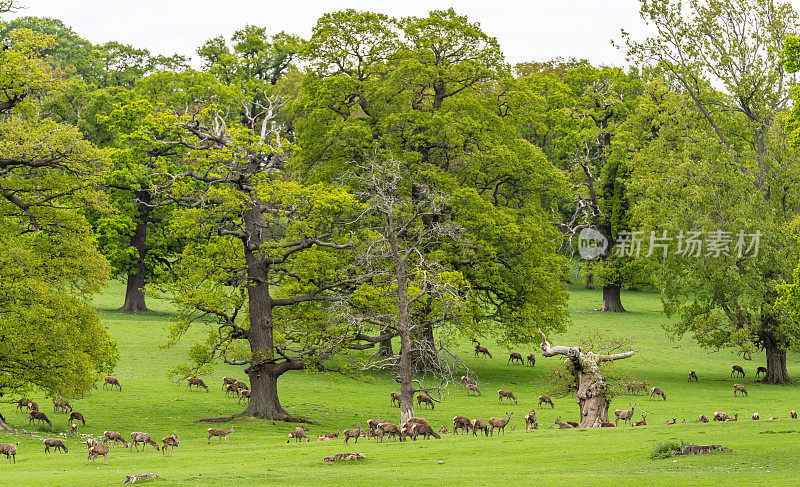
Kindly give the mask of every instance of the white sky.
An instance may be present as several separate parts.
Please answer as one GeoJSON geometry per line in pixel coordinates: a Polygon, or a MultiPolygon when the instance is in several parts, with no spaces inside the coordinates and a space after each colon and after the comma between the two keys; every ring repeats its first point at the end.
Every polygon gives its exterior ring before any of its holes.
{"type": "Polygon", "coordinates": [[[625,65],[624,54],[610,45],[611,39],[620,39],[620,28],[635,34],[644,32],[644,26],[638,15],[639,0],[515,0],[495,3],[490,0],[443,1],[439,0],[352,1],[330,0],[24,0],[15,0],[16,4],[25,8],[6,17],[33,16],[58,18],[82,37],[94,43],[102,43],[113,40],[149,50],[156,55],[177,53],[196,58],[195,51],[206,39],[222,35],[228,38],[236,30],[248,24],[265,26],[270,34],[284,31],[307,38],[321,13],[349,8],[379,12],[395,17],[410,16],[424,16],[431,10],[453,7],[459,14],[467,16],[471,22],[479,22],[486,33],[497,38],[509,63],[533,60],[546,60],[557,56],[589,59],[594,64],[625,65]]]}

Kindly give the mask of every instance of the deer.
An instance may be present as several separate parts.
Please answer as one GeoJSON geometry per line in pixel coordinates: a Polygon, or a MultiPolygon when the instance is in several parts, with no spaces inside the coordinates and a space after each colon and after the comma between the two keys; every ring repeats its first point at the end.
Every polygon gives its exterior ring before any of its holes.
{"type": "Polygon", "coordinates": [[[651,390],[650,396],[651,398],[655,396],[661,396],[663,400],[666,400],[666,396],[664,392],[661,388],[657,387],[653,387],[651,390]]]}
{"type": "Polygon", "coordinates": [[[13,456],[13,462],[15,465],[15,456],[17,452],[17,448],[15,444],[4,443],[0,445],[0,454],[5,454],[10,464],[13,456]]]}
{"type": "Polygon", "coordinates": [[[723,422],[727,420],[729,416],[724,412],[714,412],[713,419],[715,421],[723,422]]]}
{"type": "Polygon", "coordinates": [[[642,415],[642,419],[637,421],[634,421],[632,425],[633,426],[643,426],[647,425],[646,420],[646,416],[644,415],[642,415]]]}
{"type": "Polygon", "coordinates": [[[35,421],[42,422],[46,422],[52,430],[52,424],[45,414],[37,410],[33,410],[29,412],[29,425],[35,421]]]}
{"type": "Polygon", "coordinates": [[[400,407],[400,399],[401,397],[400,393],[395,392],[391,392],[390,395],[391,401],[391,405],[395,405],[395,401],[397,403],[397,407],[400,407]]]}
{"type": "Polygon", "coordinates": [[[98,440],[92,437],[88,437],[90,438],[87,438],[86,443],[88,449],[91,450],[91,448],[95,446],[100,444],[98,440]]]}
{"type": "Polygon", "coordinates": [[[762,366],[758,366],[756,372],[755,377],[758,378],[760,374],[766,375],[767,371],[767,368],[762,366]]]}
{"type": "Polygon", "coordinates": [[[743,368],[741,366],[737,365],[732,365],[732,370],[730,375],[733,376],[735,372],[738,376],[745,377],[745,372],[743,368]]]}
{"type": "Polygon", "coordinates": [[[689,376],[688,380],[689,382],[693,380],[697,382],[698,380],[698,378],[695,372],[693,370],[689,372],[689,376]]]}
{"type": "Polygon", "coordinates": [[[236,431],[234,427],[228,429],[208,428],[207,444],[210,444],[210,438],[214,436],[218,437],[218,445],[222,438],[226,439],[226,444],[228,444],[227,435],[236,431]]]}
{"type": "Polygon", "coordinates": [[[334,439],[338,438],[340,431],[340,430],[336,429],[338,430],[334,433],[326,433],[322,436],[327,440],[334,439]]]}
{"type": "Polygon", "coordinates": [[[480,396],[481,392],[479,388],[474,384],[468,384],[467,387],[467,395],[470,395],[470,391],[471,392],[475,393],[476,396],[480,396]]]}
{"type": "Polygon", "coordinates": [[[128,449],[128,443],[125,439],[119,432],[109,431],[104,431],[103,436],[104,436],[103,443],[106,444],[110,441],[112,441],[112,445],[116,445],[117,442],[121,442],[128,449]]]}
{"type": "Polygon", "coordinates": [[[649,384],[647,380],[643,381],[645,382],[633,381],[629,382],[627,386],[628,392],[632,392],[637,393],[642,392],[647,393],[647,387],[649,384]]]}
{"type": "Polygon", "coordinates": [[[793,419],[798,419],[797,411],[795,410],[791,410],[790,413],[790,418],[793,419]]]}
{"type": "Polygon", "coordinates": [[[472,426],[473,436],[477,436],[477,431],[483,431],[486,437],[490,436],[488,430],[488,425],[486,421],[481,419],[473,419],[472,422],[472,426]]]}
{"type": "Polygon", "coordinates": [[[533,354],[528,354],[526,358],[527,360],[527,362],[530,367],[534,367],[536,362],[535,355],[533,354]]]}
{"type": "Polygon", "coordinates": [[[74,423],[73,422],[70,426],[70,430],[68,434],[68,437],[76,437],[78,436],[78,432],[77,431],[78,425],[74,423]]]}
{"type": "Polygon", "coordinates": [[[356,423],[357,428],[350,429],[346,429],[343,431],[344,437],[344,443],[346,444],[350,438],[355,438],[355,442],[356,444],[361,434],[361,428],[360,423],[356,423]]]}
{"type": "Polygon", "coordinates": [[[404,441],[404,436],[399,427],[392,423],[387,422],[383,422],[377,425],[378,435],[375,435],[380,437],[380,441],[383,442],[383,439],[386,435],[390,438],[394,437],[399,438],[400,442],[404,441]]]}
{"type": "Polygon", "coordinates": [[[189,377],[191,378],[188,378],[187,388],[190,389],[193,384],[198,390],[201,386],[202,387],[207,391],[205,392],[209,392],[209,388],[201,378],[193,377],[189,377]]]}
{"type": "Polygon", "coordinates": [[[735,413],[734,416],[734,418],[728,418],[724,421],[729,422],[734,422],[738,421],[738,413],[735,413]]]}
{"type": "Polygon", "coordinates": [[[504,429],[510,420],[513,413],[507,413],[507,417],[505,419],[501,418],[497,418],[493,417],[488,420],[488,422],[491,426],[491,430],[490,433],[492,437],[494,429],[498,429],[498,433],[502,431],[504,435],[504,429]]]}
{"type": "Polygon", "coordinates": [[[160,449],[156,441],[153,440],[149,434],[141,432],[132,432],[131,435],[132,440],[131,447],[133,447],[138,451],[138,444],[141,443],[143,444],[143,448],[142,452],[145,452],[148,444],[154,446],[158,452],[160,449]]]}
{"type": "Polygon", "coordinates": [[[499,399],[499,403],[501,404],[503,403],[503,399],[506,398],[510,401],[512,399],[513,399],[516,406],[517,402],[517,399],[511,391],[503,389],[499,389],[501,390],[498,390],[499,399]]]}
{"type": "Polygon", "coordinates": [[[224,391],[229,385],[233,385],[237,382],[238,382],[236,378],[226,376],[222,378],[223,382],[222,385],[224,391]]]}
{"type": "Polygon", "coordinates": [[[560,416],[556,418],[555,423],[555,424],[559,426],[559,429],[568,429],[573,428],[572,424],[562,422],[560,416]]]}
{"type": "Polygon", "coordinates": [[[26,406],[29,412],[35,411],[39,411],[39,406],[37,402],[33,401],[30,401],[26,406]]]}
{"type": "Polygon", "coordinates": [[[170,455],[172,454],[173,450],[178,449],[180,442],[178,435],[174,431],[173,434],[167,437],[162,438],[163,447],[162,448],[162,455],[166,455],[167,446],[171,447],[170,448],[170,455]]]}
{"type": "Polygon", "coordinates": [[[479,354],[480,353],[484,355],[488,355],[490,359],[491,358],[493,357],[486,347],[481,346],[479,342],[473,338],[472,342],[476,343],[475,350],[475,357],[477,358],[479,354]]]}
{"type": "Polygon", "coordinates": [[[460,377],[462,385],[466,387],[467,385],[472,384],[476,384],[474,379],[466,375],[460,377]]]}
{"type": "Polygon", "coordinates": [[[733,385],[734,391],[734,396],[736,396],[738,391],[738,393],[743,393],[747,398],[748,394],[746,389],[744,385],[739,384],[735,384],[733,385]]]}
{"type": "Polygon", "coordinates": [[[105,390],[107,385],[111,385],[111,389],[113,390],[115,386],[121,391],[122,389],[121,385],[117,379],[113,377],[106,377],[104,380],[103,389],[105,390]]]}
{"type": "Polygon", "coordinates": [[[432,410],[436,408],[435,407],[434,401],[429,395],[425,394],[419,394],[417,396],[418,408],[424,402],[427,406],[428,404],[432,410]]]}
{"type": "Polygon", "coordinates": [[[303,427],[295,427],[293,431],[288,435],[287,444],[293,438],[297,441],[295,442],[301,441],[304,437],[308,443],[310,440],[306,433],[307,429],[303,427]]]}
{"type": "Polygon", "coordinates": [[[508,361],[508,363],[515,363],[519,362],[520,365],[524,365],[524,363],[523,358],[521,354],[517,352],[511,352],[508,361]]]}
{"type": "Polygon", "coordinates": [[[239,390],[236,384],[228,384],[227,386],[226,384],[225,394],[227,397],[230,393],[234,393],[237,396],[239,396],[239,390]]]}
{"type": "Polygon", "coordinates": [[[534,409],[532,409],[524,418],[526,425],[526,429],[529,429],[531,425],[537,423],[536,413],[534,409]]]}
{"type": "Polygon", "coordinates": [[[54,448],[55,451],[61,450],[64,454],[68,452],[68,448],[61,439],[52,438],[48,438],[43,440],[45,447],[45,453],[50,453],[50,448],[54,448]]]}
{"type": "Polygon", "coordinates": [[[551,408],[554,408],[554,404],[552,400],[549,396],[544,395],[540,395],[538,398],[539,401],[538,406],[541,407],[542,403],[548,404],[551,405],[551,408]]]}
{"type": "Polygon", "coordinates": [[[626,410],[616,409],[614,412],[616,417],[615,424],[616,426],[621,418],[623,422],[630,421],[635,409],[636,404],[629,404],[632,408],[630,410],[626,410]]]}
{"type": "Polygon", "coordinates": [[[98,444],[89,448],[89,454],[85,465],[88,465],[88,461],[91,459],[96,466],[96,458],[101,455],[104,457],[106,465],[108,465],[107,455],[109,451],[109,447],[106,445],[98,444]]]}
{"type": "Polygon", "coordinates": [[[412,422],[410,417],[409,421],[404,425],[408,435],[414,440],[421,434],[426,441],[432,436],[437,439],[441,439],[441,436],[435,432],[431,426],[425,421],[423,419],[421,422],[412,422]]]}
{"type": "Polygon", "coordinates": [[[380,419],[368,419],[367,422],[368,429],[367,432],[367,437],[375,436],[378,425],[387,421],[380,419]]]}
{"type": "Polygon", "coordinates": [[[66,413],[67,409],[72,413],[73,409],[68,400],[62,397],[60,397],[53,399],[54,413],[59,412],[66,413]]]}
{"type": "Polygon", "coordinates": [[[671,422],[669,419],[667,419],[665,420],[664,425],[672,425],[676,424],[676,418],[672,418],[671,422]]]}
{"type": "Polygon", "coordinates": [[[751,417],[752,420],[760,420],[760,417],[758,412],[754,412],[751,417]]]}
{"type": "Polygon", "coordinates": [[[464,416],[458,416],[453,417],[453,423],[454,429],[453,434],[458,434],[459,429],[463,430],[467,434],[471,428],[471,423],[470,419],[464,416]]]}
{"type": "Polygon", "coordinates": [[[28,399],[23,397],[17,400],[17,404],[16,408],[18,411],[24,408],[27,408],[29,403],[31,403],[32,402],[28,399]]]}
{"type": "Polygon", "coordinates": [[[239,399],[238,403],[242,403],[246,398],[248,403],[248,405],[251,397],[251,392],[249,389],[245,389],[240,392],[239,399]]]}
{"type": "Polygon", "coordinates": [[[73,420],[77,421],[81,421],[82,425],[85,426],[85,420],[83,415],[79,412],[73,412],[75,411],[71,412],[69,417],[68,424],[72,422],[73,420]]]}
{"type": "MultiPolygon", "coordinates": [[[[708,417],[706,415],[702,414],[699,417],[699,421],[702,423],[708,423],[709,421],[708,417]]],[[[755,416],[759,415],[756,412],[755,416]]],[[[758,419],[757,417],[754,419],[758,419]]]]}

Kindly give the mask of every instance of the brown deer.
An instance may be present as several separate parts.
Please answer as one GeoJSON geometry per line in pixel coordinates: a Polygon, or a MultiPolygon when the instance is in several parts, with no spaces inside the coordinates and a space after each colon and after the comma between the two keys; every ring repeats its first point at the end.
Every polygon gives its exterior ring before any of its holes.
{"type": "Polygon", "coordinates": [[[635,409],[636,404],[630,404],[631,408],[630,410],[626,410],[616,409],[614,412],[616,417],[615,424],[616,426],[621,418],[623,422],[630,421],[635,409]]]}
{"type": "Polygon", "coordinates": [[[37,410],[33,410],[29,412],[29,426],[32,422],[36,421],[40,423],[42,422],[46,422],[52,430],[52,424],[45,414],[45,413],[41,412],[37,410]]]}
{"type": "Polygon", "coordinates": [[[233,427],[228,429],[208,428],[208,444],[210,444],[210,438],[214,436],[218,437],[218,445],[222,438],[226,439],[226,444],[228,444],[227,435],[236,431],[233,427]]]}
{"type": "Polygon", "coordinates": [[[15,463],[15,456],[17,452],[17,448],[15,444],[4,443],[0,445],[0,454],[5,454],[10,464],[13,456],[13,463],[15,463]]]}
{"type": "Polygon", "coordinates": [[[726,422],[734,422],[738,421],[738,413],[735,413],[734,416],[734,418],[728,418],[727,417],[726,422]]]}
{"type": "Polygon", "coordinates": [[[664,425],[672,425],[676,424],[676,418],[673,418],[671,421],[668,419],[665,420],[664,425]]]}
{"type": "Polygon", "coordinates": [[[738,393],[742,393],[746,396],[748,396],[747,390],[746,390],[745,386],[744,386],[740,384],[735,384],[733,385],[734,391],[734,396],[736,396],[738,391],[738,393]]]}
{"type": "Polygon", "coordinates": [[[146,452],[147,445],[151,445],[155,447],[156,451],[160,451],[160,448],[155,440],[153,440],[149,434],[141,432],[132,432],[131,435],[132,440],[131,447],[134,447],[138,452],[138,444],[141,443],[143,444],[143,448],[142,452],[146,452]]]}
{"type": "Polygon", "coordinates": [[[758,378],[760,374],[764,374],[764,376],[767,372],[767,368],[762,366],[758,366],[756,372],[756,378],[758,378]]]}
{"type": "Polygon", "coordinates": [[[754,412],[751,417],[752,420],[760,420],[760,416],[758,412],[754,412]]]}
{"type": "Polygon", "coordinates": [[[497,418],[493,417],[488,420],[488,422],[491,426],[491,430],[490,433],[492,437],[494,429],[498,429],[498,431],[504,433],[504,429],[510,420],[513,413],[511,413],[507,413],[507,417],[503,419],[504,418],[497,418]]]}
{"type": "Polygon", "coordinates": [[[227,386],[232,385],[233,385],[237,382],[238,382],[236,378],[224,376],[222,380],[223,380],[223,390],[227,389],[227,386]]]}
{"type": "Polygon", "coordinates": [[[488,425],[486,421],[481,419],[473,419],[472,422],[472,426],[473,436],[477,436],[477,431],[483,431],[486,437],[490,436],[488,430],[488,425]]]}
{"type": "Polygon", "coordinates": [[[395,392],[391,392],[390,395],[391,400],[391,404],[394,405],[396,401],[398,407],[400,407],[400,397],[401,397],[400,393],[395,392]]]}
{"type": "Polygon", "coordinates": [[[107,455],[109,451],[109,447],[106,445],[98,444],[93,446],[89,450],[89,455],[87,459],[86,465],[88,465],[88,461],[91,459],[96,466],[96,458],[101,455],[104,457],[106,465],[108,464],[107,455]]]}
{"type": "Polygon", "coordinates": [[[503,399],[506,398],[510,401],[512,399],[513,399],[516,406],[517,402],[517,399],[511,391],[503,389],[499,389],[501,390],[498,390],[499,398],[499,403],[501,404],[503,403],[503,399]]]}
{"type": "Polygon", "coordinates": [[[541,407],[542,403],[548,404],[551,405],[551,408],[554,408],[554,404],[550,397],[545,395],[540,395],[538,398],[539,401],[538,406],[541,407]]]}
{"type": "Polygon", "coordinates": [[[162,448],[162,454],[165,455],[166,453],[167,446],[171,447],[170,448],[170,455],[172,454],[173,450],[178,449],[180,442],[178,435],[174,431],[173,434],[167,437],[162,438],[163,447],[162,448]]]}
{"type": "Polygon", "coordinates": [[[568,429],[573,428],[573,424],[567,423],[562,422],[560,416],[556,418],[555,423],[555,424],[559,426],[559,429],[568,429]]]}
{"type": "Polygon", "coordinates": [[[733,376],[735,372],[738,376],[745,377],[745,372],[743,368],[741,366],[737,365],[732,365],[732,370],[730,375],[733,376]]]}
{"type": "Polygon", "coordinates": [[[357,423],[357,428],[353,429],[347,429],[343,430],[344,440],[345,445],[350,438],[355,438],[355,443],[357,443],[359,436],[360,438],[361,432],[360,423],[357,423]]]}
{"type": "Polygon", "coordinates": [[[461,376],[461,382],[463,386],[466,386],[470,384],[476,384],[475,380],[474,379],[470,377],[465,375],[466,376],[461,376]]]}
{"type": "Polygon", "coordinates": [[[479,388],[474,384],[468,384],[467,387],[467,395],[470,395],[470,391],[471,392],[475,393],[475,395],[480,396],[481,392],[479,388]]]}
{"type": "Polygon", "coordinates": [[[664,392],[661,388],[657,387],[653,387],[651,390],[650,396],[651,398],[655,396],[661,396],[663,400],[666,400],[666,396],[664,392]]]}
{"type": "Polygon", "coordinates": [[[453,433],[458,434],[459,429],[463,430],[467,434],[471,428],[471,423],[470,419],[464,416],[455,416],[453,419],[454,430],[453,433]]]}
{"type": "Polygon", "coordinates": [[[125,439],[119,432],[109,431],[103,431],[104,439],[102,443],[107,444],[109,440],[112,441],[112,445],[114,445],[118,442],[121,442],[126,448],[129,446],[127,441],[125,439]]]}
{"type": "Polygon", "coordinates": [[[521,354],[517,352],[511,352],[508,361],[508,363],[515,363],[519,362],[520,365],[524,365],[524,363],[523,358],[521,354]]]}
{"type": "Polygon", "coordinates": [[[715,421],[724,422],[730,417],[724,412],[714,412],[713,419],[715,421]]]}
{"type": "Polygon", "coordinates": [[[642,392],[647,393],[647,386],[649,386],[649,382],[645,380],[644,382],[634,381],[629,382],[627,386],[628,393],[629,392],[637,393],[642,392]]]}
{"type": "Polygon", "coordinates": [[[61,439],[51,438],[43,440],[45,447],[45,453],[49,453],[51,447],[56,451],[60,450],[64,453],[68,453],[68,448],[61,439]]]}
{"type": "Polygon", "coordinates": [[[530,429],[530,428],[533,424],[537,423],[536,413],[534,409],[533,409],[524,417],[526,425],[526,429],[530,429]]]}
{"type": "Polygon", "coordinates": [[[484,355],[484,356],[488,355],[490,359],[491,358],[493,357],[487,348],[480,345],[480,343],[473,339],[473,342],[476,343],[475,350],[475,357],[477,358],[479,354],[479,353],[484,355]]]}
{"type": "Polygon", "coordinates": [[[71,412],[69,417],[68,424],[72,422],[73,420],[77,421],[81,421],[82,425],[85,426],[85,420],[83,415],[79,412],[73,412],[75,411],[71,412]]]}
{"type": "Polygon", "coordinates": [[[78,425],[74,423],[73,422],[70,426],[70,430],[68,434],[68,437],[78,437],[78,433],[77,431],[78,425]]]}
{"type": "Polygon", "coordinates": [[[17,404],[16,409],[19,410],[24,409],[22,408],[27,408],[29,403],[31,403],[30,399],[25,398],[21,398],[17,400],[17,404]]]}
{"type": "Polygon", "coordinates": [[[205,392],[209,392],[209,388],[201,378],[193,377],[189,377],[188,380],[187,388],[190,389],[193,384],[198,390],[201,386],[202,387],[207,391],[205,392]]]}
{"type": "Polygon", "coordinates": [[[637,421],[634,421],[632,425],[633,426],[643,426],[647,425],[646,420],[646,416],[644,415],[642,415],[642,419],[637,421]]]}
{"type": "Polygon", "coordinates": [[[796,410],[792,410],[791,409],[790,414],[791,419],[798,419],[797,411],[796,410]]]}
{"type": "Polygon", "coordinates": [[[535,365],[536,360],[534,354],[528,354],[526,358],[527,358],[527,362],[529,366],[534,367],[535,365]]]}
{"type": "MultiPolygon", "coordinates": [[[[702,414],[699,417],[699,421],[702,423],[708,423],[709,421],[708,417],[706,415],[702,414]]],[[[757,418],[756,418],[754,419],[759,419],[757,418]]],[[[756,415],[757,417],[757,412],[756,415]]]]}
{"type": "Polygon", "coordinates": [[[304,437],[308,443],[310,440],[306,433],[307,429],[303,427],[295,427],[293,431],[289,433],[287,441],[288,444],[293,437],[297,441],[295,442],[301,441],[304,437]]]}
{"type": "Polygon", "coordinates": [[[401,442],[404,441],[404,436],[398,426],[392,423],[386,422],[378,424],[377,428],[379,433],[380,441],[383,442],[383,438],[387,436],[391,439],[392,438],[398,438],[401,442]]]}
{"type": "Polygon", "coordinates": [[[73,409],[68,400],[62,397],[60,397],[53,399],[54,412],[59,412],[66,413],[67,409],[72,413],[73,409]]]}
{"type": "Polygon", "coordinates": [[[122,389],[121,385],[117,379],[113,377],[107,377],[104,379],[103,390],[104,388],[105,390],[107,385],[111,385],[111,389],[113,390],[115,386],[121,391],[122,389]]]}
{"type": "Polygon", "coordinates": [[[425,394],[419,394],[417,396],[418,408],[424,402],[427,406],[428,404],[432,410],[436,408],[435,407],[434,401],[429,395],[425,394]]]}
{"type": "Polygon", "coordinates": [[[689,377],[688,381],[692,381],[693,380],[697,382],[698,380],[698,378],[695,372],[693,370],[689,372],[689,377]]]}

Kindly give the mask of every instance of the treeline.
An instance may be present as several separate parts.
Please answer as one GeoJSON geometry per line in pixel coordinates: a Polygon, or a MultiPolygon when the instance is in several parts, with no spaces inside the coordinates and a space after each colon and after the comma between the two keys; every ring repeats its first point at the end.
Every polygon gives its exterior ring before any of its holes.
{"type": "Polygon", "coordinates": [[[379,354],[363,367],[393,368],[400,383],[403,420],[412,415],[412,395],[423,388],[415,373],[452,374],[452,365],[441,355],[444,338],[489,336],[504,344],[535,342],[537,333],[564,330],[570,265],[603,289],[602,311],[623,311],[622,289],[660,289],[666,312],[677,316],[671,334],[691,333],[703,346],[767,351],[767,382],[787,382],[786,354],[798,337],[795,272],[800,180],[790,99],[796,15],[789,5],[763,0],[717,0],[682,11],[670,2],[642,0],[641,16],[658,28],[649,40],[622,39],[632,67],[624,70],[571,59],[507,65],[496,40],[453,9],[405,19],[349,10],[322,15],[308,40],[248,25],[229,38],[212,38],[197,49],[202,69],[191,69],[183,56],[160,56],[116,42],[95,46],[55,19],[23,17],[0,25],[0,198],[1,232],[0,331],[5,337],[0,363],[4,391],[33,386],[67,397],[85,392],[94,378],[112,368],[118,355],[89,301],[112,276],[128,280],[123,311],[147,312],[146,296],[166,296],[179,312],[169,338],[175,342],[195,323],[206,328],[207,339],[191,348],[190,363],[173,372],[181,377],[206,372],[215,360],[247,367],[252,392],[247,414],[276,419],[290,418],[278,401],[277,380],[286,371],[319,366],[346,349],[376,349],[379,354]],[[582,237],[591,228],[608,242],[594,261],[581,260],[582,237]]]}

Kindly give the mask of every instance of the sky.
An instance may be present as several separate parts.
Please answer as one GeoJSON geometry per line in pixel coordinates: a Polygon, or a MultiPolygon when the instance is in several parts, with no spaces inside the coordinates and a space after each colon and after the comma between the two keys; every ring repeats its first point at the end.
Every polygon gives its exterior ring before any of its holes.
{"type": "Polygon", "coordinates": [[[638,15],[639,0],[509,0],[496,3],[490,0],[473,1],[405,0],[400,1],[276,0],[15,0],[15,4],[24,8],[13,14],[6,14],[7,19],[22,16],[52,17],[59,19],[81,36],[96,44],[113,40],[148,50],[155,54],[181,54],[197,59],[195,51],[206,40],[220,35],[229,38],[234,31],[248,24],[266,27],[270,34],[282,31],[308,38],[318,18],[324,13],[349,8],[383,13],[393,17],[425,16],[429,10],[453,8],[459,13],[480,24],[485,33],[497,38],[508,62],[513,63],[559,57],[588,59],[594,64],[626,66],[624,53],[611,45],[611,39],[620,39],[620,28],[636,36],[646,31],[638,15]]]}

